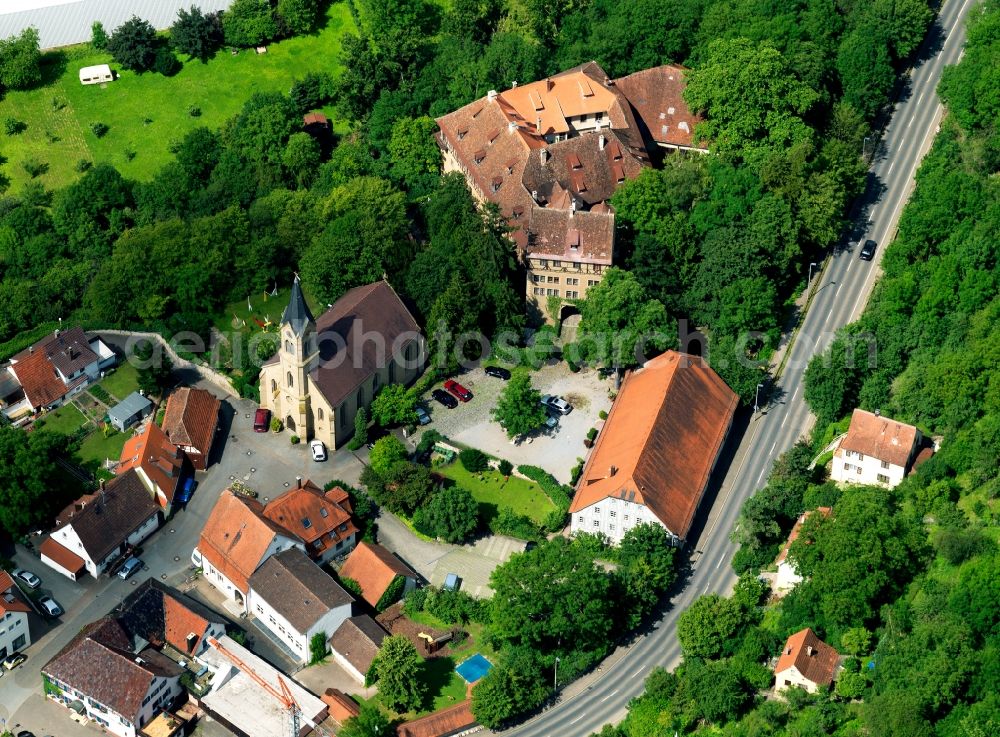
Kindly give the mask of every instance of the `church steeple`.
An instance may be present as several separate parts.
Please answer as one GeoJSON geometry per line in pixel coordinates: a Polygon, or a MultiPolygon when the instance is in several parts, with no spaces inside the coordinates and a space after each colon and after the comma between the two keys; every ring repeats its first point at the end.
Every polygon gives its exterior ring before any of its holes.
{"type": "Polygon", "coordinates": [[[301,290],[299,278],[296,274],[292,287],[289,302],[281,318],[281,325],[289,325],[294,335],[298,337],[303,336],[307,329],[315,326],[315,320],[305,301],[301,290]]]}

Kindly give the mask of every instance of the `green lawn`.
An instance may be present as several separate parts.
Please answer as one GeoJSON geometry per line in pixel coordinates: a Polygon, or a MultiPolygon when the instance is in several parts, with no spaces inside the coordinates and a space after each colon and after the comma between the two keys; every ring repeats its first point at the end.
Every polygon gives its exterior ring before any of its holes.
{"type": "Polygon", "coordinates": [[[120,458],[123,447],[127,439],[133,434],[129,431],[122,433],[116,431],[106,439],[101,430],[94,430],[83,442],[77,455],[86,464],[96,462],[99,466],[107,459],[116,460],[120,458]]]}
{"type": "MultiPolygon", "coordinates": [[[[30,180],[22,164],[31,158],[48,166],[48,170],[37,178],[48,190],[62,187],[79,176],[74,167],[81,159],[114,164],[126,178],[148,181],[172,156],[169,150],[171,141],[180,140],[189,130],[202,125],[215,129],[237,112],[252,93],[275,91],[287,93],[293,79],[312,71],[337,72],[342,34],[356,30],[345,2],[331,4],[326,26],[314,35],[289,39],[269,46],[266,55],[243,50],[235,57],[224,49],[207,63],[185,61],[182,70],[171,79],[149,71],[141,75],[119,69],[108,54],[93,51],[87,44],[47,53],[43,68],[44,86],[35,90],[8,92],[0,102],[0,122],[11,117],[27,124],[27,129],[13,137],[0,133],[0,149],[8,161],[0,170],[10,180],[13,193],[30,180]],[[77,73],[82,66],[109,62],[121,77],[105,86],[82,86],[77,73]],[[104,138],[97,138],[89,127],[99,121],[110,127],[104,138]],[[201,115],[193,118],[189,113],[192,107],[200,108],[201,115]],[[130,161],[125,152],[135,152],[130,161]]],[[[324,110],[333,119],[332,109],[324,110]]]]}
{"type": "Polygon", "coordinates": [[[63,435],[71,435],[83,425],[85,421],[85,417],[75,405],[71,404],[66,404],[54,411],[47,413],[44,417],[44,429],[63,435]]]}
{"type": "Polygon", "coordinates": [[[512,476],[506,481],[498,471],[491,471],[480,474],[472,474],[465,470],[458,461],[447,466],[434,468],[435,471],[455,481],[457,485],[468,490],[479,503],[481,517],[487,522],[495,517],[500,507],[510,507],[517,514],[526,516],[540,524],[555,507],[538,485],[532,482],[512,476]]]}
{"type": "Polygon", "coordinates": [[[138,389],[138,369],[126,360],[118,366],[114,371],[99,382],[101,387],[120,402],[130,394],[138,389]]]}

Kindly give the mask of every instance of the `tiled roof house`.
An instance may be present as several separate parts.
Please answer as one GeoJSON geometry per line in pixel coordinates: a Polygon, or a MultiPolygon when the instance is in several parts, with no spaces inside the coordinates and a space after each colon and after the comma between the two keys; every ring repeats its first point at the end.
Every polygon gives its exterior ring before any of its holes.
{"type": "MultiPolygon", "coordinates": [[[[854,409],[848,431],[836,450],[832,461],[831,478],[836,481],[883,486],[891,488],[899,484],[912,469],[921,450],[923,436],[916,427],[861,409],[854,409]]],[[[925,454],[921,461],[927,459],[925,454]]]]}
{"type": "Polygon", "coordinates": [[[389,635],[371,616],[361,615],[346,619],[332,635],[329,642],[334,658],[356,681],[363,684],[373,661],[377,655],[382,642],[389,635]]]}
{"type": "Polygon", "coordinates": [[[412,721],[406,722],[398,726],[396,730],[397,737],[456,737],[474,732],[478,724],[471,710],[471,700],[467,700],[412,721]]]}
{"type": "Polygon", "coordinates": [[[161,518],[160,509],[154,502],[138,471],[132,469],[108,482],[105,488],[80,500],[62,515],[59,525],[40,548],[42,562],[61,573],[75,579],[81,572],[79,562],[95,578],[102,573],[131,547],[138,545],[158,528],[161,518]],[[77,570],[69,570],[66,566],[75,566],[77,570]]]}
{"type": "Polygon", "coordinates": [[[31,643],[28,619],[28,615],[32,610],[21,594],[20,590],[11,577],[6,571],[0,570],[0,621],[2,625],[0,629],[0,658],[21,650],[31,643]]]}
{"type": "Polygon", "coordinates": [[[779,692],[790,687],[798,686],[814,694],[821,686],[829,686],[835,678],[839,664],[839,656],[835,649],[819,639],[811,629],[806,628],[790,636],[787,640],[775,667],[775,691],[779,692]]]}
{"type": "Polygon", "coordinates": [[[351,506],[347,492],[338,486],[324,492],[309,480],[299,480],[295,488],[270,501],[263,509],[264,516],[302,540],[310,557],[322,563],[350,552],[355,545],[358,529],[351,517],[351,506]]]}
{"type": "Polygon", "coordinates": [[[382,597],[396,578],[401,576],[404,580],[404,592],[415,588],[417,574],[390,551],[380,545],[361,541],[347,559],[339,572],[340,578],[348,578],[357,582],[361,587],[363,600],[375,608],[382,597]]]}
{"type": "MultiPolygon", "coordinates": [[[[798,518],[791,531],[775,562],[777,569],[774,581],[774,590],[779,593],[787,591],[793,588],[802,581],[802,576],[798,573],[794,561],[788,559],[788,554],[792,544],[798,539],[803,524],[814,511],[810,510],[804,513],[798,518]]],[[[830,515],[832,509],[828,507],[817,507],[817,511],[825,517],[830,515]]]]}
{"type": "Polygon", "coordinates": [[[203,470],[207,467],[211,450],[215,439],[221,404],[219,399],[206,390],[187,387],[181,387],[171,393],[167,400],[163,423],[163,430],[170,442],[182,449],[195,469],[203,470]]]}
{"type": "Polygon", "coordinates": [[[637,524],[651,522],[665,526],[678,544],[686,538],[733,419],[738,397],[701,358],[669,350],[627,375],[577,484],[570,511],[572,532],[604,533],[613,543],[619,543],[626,532],[637,524]]]}
{"type": "Polygon", "coordinates": [[[674,148],[695,148],[690,128],[699,120],[682,101],[684,68],[672,65],[643,71],[614,81],[593,61],[548,78],[488,95],[438,119],[438,142],[443,152],[443,171],[461,171],[477,200],[496,203],[513,230],[511,236],[528,268],[527,291],[530,300],[543,306],[547,297],[582,299],[587,289],[600,281],[603,270],[614,262],[614,215],[607,202],[617,187],[651,164],[646,144],[674,148]]]}
{"type": "Polygon", "coordinates": [[[121,475],[134,470],[140,477],[154,499],[168,514],[179,484],[183,467],[183,451],[171,442],[155,422],[149,421],[143,432],[130,437],[124,444],[116,474],[121,475]]]}

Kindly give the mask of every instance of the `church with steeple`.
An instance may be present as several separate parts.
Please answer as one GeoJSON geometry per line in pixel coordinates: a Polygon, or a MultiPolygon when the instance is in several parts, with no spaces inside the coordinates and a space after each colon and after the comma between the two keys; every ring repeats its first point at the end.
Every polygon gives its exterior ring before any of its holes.
{"type": "Polygon", "coordinates": [[[304,439],[318,439],[334,449],[353,437],[355,416],[360,408],[367,408],[382,387],[389,383],[410,384],[422,371],[426,354],[426,344],[416,322],[399,297],[387,282],[381,281],[350,290],[317,319],[310,313],[297,276],[293,284],[289,302],[280,320],[278,352],[261,367],[260,382],[261,406],[270,410],[288,431],[304,439]]]}

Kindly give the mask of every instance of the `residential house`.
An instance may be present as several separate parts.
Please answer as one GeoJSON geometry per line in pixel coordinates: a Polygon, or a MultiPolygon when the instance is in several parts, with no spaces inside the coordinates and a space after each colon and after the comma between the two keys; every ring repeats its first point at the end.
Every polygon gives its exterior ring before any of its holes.
{"type": "Polygon", "coordinates": [[[30,606],[25,600],[20,590],[10,575],[6,571],[0,570],[0,659],[19,651],[31,644],[28,620],[28,614],[32,611],[30,606]]]}
{"type": "Polygon", "coordinates": [[[873,413],[860,409],[855,409],[846,435],[836,450],[832,462],[831,478],[835,481],[871,485],[876,485],[892,488],[899,484],[912,469],[922,445],[923,437],[918,428],[882,416],[877,412],[873,413]]]}
{"type": "Polygon", "coordinates": [[[149,422],[142,433],[132,436],[124,444],[116,474],[121,475],[134,470],[139,475],[151,496],[166,514],[170,513],[172,503],[181,479],[184,453],[168,439],[162,429],[153,422],[149,422]]]}
{"type": "Polygon", "coordinates": [[[330,717],[342,725],[349,719],[359,716],[360,708],[357,702],[352,698],[338,689],[334,688],[327,688],[320,698],[328,705],[330,717]]]}
{"type": "MultiPolygon", "coordinates": [[[[777,570],[774,580],[773,588],[776,593],[784,593],[794,588],[802,579],[797,570],[794,562],[787,557],[792,544],[798,539],[803,524],[813,512],[811,510],[802,514],[793,526],[788,538],[775,562],[777,570]]],[[[819,507],[817,511],[825,517],[829,515],[832,511],[830,507],[819,507]]]]}
{"type": "Polygon", "coordinates": [[[130,633],[113,617],[105,617],[86,626],[54,657],[41,669],[47,695],[120,737],[132,737],[162,709],[171,707],[183,691],[178,679],[185,670],[180,665],[130,633]]]}
{"type": "Polygon", "coordinates": [[[300,478],[293,489],[270,501],[263,509],[264,516],[301,540],[310,558],[322,563],[346,554],[353,550],[359,530],[351,518],[352,509],[347,491],[338,486],[324,492],[309,480],[304,481],[300,478]]]}
{"type": "Polygon", "coordinates": [[[58,407],[68,398],[78,393],[102,376],[104,371],[114,366],[116,362],[115,354],[99,337],[86,335],[80,326],[64,331],[58,330],[12,357],[7,365],[0,367],[0,409],[13,421],[24,419],[41,411],[58,407]]]}
{"type": "Polygon", "coordinates": [[[96,493],[80,498],[57,518],[57,527],[40,548],[42,562],[75,580],[85,570],[96,578],[134,547],[138,545],[157,529],[161,521],[161,510],[154,502],[137,470],[132,469],[110,481],[96,493]]]}
{"type": "Polygon", "coordinates": [[[627,375],[577,484],[570,511],[572,532],[602,533],[617,545],[628,530],[640,523],[662,524],[678,546],[685,540],[730,427],[739,398],[701,358],[669,350],[627,375]]]}
{"type": "Polygon", "coordinates": [[[181,387],[172,392],[167,399],[163,423],[164,432],[171,442],[183,451],[195,469],[205,470],[208,464],[218,425],[221,401],[211,393],[205,390],[187,387],[181,387]]]}
{"type": "Polygon", "coordinates": [[[354,598],[303,552],[297,548],[291,548],[269,557],[249,578],[251,615],[288,647],[301,663],[307,663],[311,660],[310,641],[314,636],[321,635],[324,646],[329,637],[353,612],[354,598]]]}
{"type": "MultiPolygon", "coordinates": [[[[305,737],[327,718],[329,711],[325,703],[298,683],[228,637],[209,639],[209,647],[202,657],[211,674],[210,689],[200,700],[200,704],[210,716],[231,732],[242,737],[284,737],[290,734],[291,721],[288,707],[279,695],[287,691],[297,708],[299,715],[299,737],[305,737]]],[[[325,734],[325,730],[317,730],[316,734],[325,734]]]]}
{"type": "Polygon", "coordinates": [[[122,401],[108,410],[108,418],[112,426],[121,433],[151,414],[153,409],[153,403],[141,393],[137,391],[131,393],[122,401]]]}
{"type": "Polygon", "coordinates": [[[605,269],[615,262],[614,213],[608,203],[616,188],[653,163],[648,147],[669,149],[696,149],[692,128],[699,120],[682,101],[685,68],[674,65],[653,68],[615,81],[597,64],[590,62],[544,79],[499,92],[492,90],[484,97],[438,119],[437,141],[443,152],[443,172],[461,171],[477,201],[496,203],[512,228],[511,236],[526,267],[528,301],[548,319],[556,318],[545,309],[550,300],[565,301],[559,319],[600,280],[605,269]]]}
{"type": "Polygon", "coordinates": [[[227,489],[220,496],[203,529],[197,546],[193,552],[192,559],[203,568],[205,580],[234,601],[239,612],[246,612],[250,588],[249,577],[272,555],[293,547],[304,549],[303,542],[263,515],[264,507],[258,501],[238,495],[227,489]]]}
{"type": "Polygon", "coordinates": [[[462,702],[427,715],[418,719],[403,723],[396,728],[396,737],[459,737],[477,732],[481,729],[471,711],[471,700],[468,699],[462,702]]]}
{"type": "Polygon", "coordinates": [[[413,317],[387,282],[381,281],[350,290],[316,320],[305,302],[297,277],[280,323],[280,344],[278,352],[262,366],[260,378],[261,405],[284,423],[285,428],[304,438],[316,438],[331,447],[338,447],[353,436],[355,417],[360,408],[367,408],[382,387],[391,383],[408,384],[416,378],[423,364],[425,349],[424,340],[413,317]]]}
{"type": "Polygon", "coordinates": [[[332,635],[329,642],[334,659],[350,676],[363,685],[372,663],[377,655],[382,642],[389,634],[374,619],[367,615],[360,615],[345,620],[332,635]]]}
{"type": "Polygon", "coordinates": [[[400,596],[416,587],[417,574],[390,551],[380,545],[362,541],[348,557],[339,573],[340,577],[352,579],[358,583],[362,591],[362,598],[370,605],[375,608],[397,578],[402,579],[402,586],[399,592],[400,596]]]}
{"type": "Polygon", "coordinates": [[[831,685],[839,668],[839,656],[835,649],[820,640],[809,627],[789,636],[775,667],[775,692],[780,692],[788,688],[798,686],[810,693],[815,693],[822,687],[831,685]]]}

